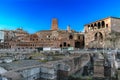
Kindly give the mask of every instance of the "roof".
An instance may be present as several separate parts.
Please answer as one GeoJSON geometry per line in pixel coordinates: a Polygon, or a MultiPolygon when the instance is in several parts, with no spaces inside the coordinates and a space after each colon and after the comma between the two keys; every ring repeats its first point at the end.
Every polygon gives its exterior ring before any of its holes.
{"type": "Polygon", "coordinates": [[[97,20],[93,22],[91,22],[87,24],[83,25],[85,26],[98,21],[104,20],[109,18],[120,19],[119,17],[116,17],[111,16],[97,20]]]}

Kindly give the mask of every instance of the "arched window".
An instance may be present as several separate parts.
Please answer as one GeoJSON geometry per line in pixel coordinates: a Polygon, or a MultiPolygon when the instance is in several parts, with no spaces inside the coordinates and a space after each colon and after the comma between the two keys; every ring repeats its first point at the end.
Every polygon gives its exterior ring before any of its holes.
{"type": "Polygon", "coordinates": [[[101,22],[102,28],[105,28],[105,22],[103,21],[101,22]]]}
{"type": "Polygon", "coordinates": [[[66,42],[64,42],[64,47],[66,47],[66,42]]]}
{"type": "Polygon", "coordinates": [[[70,44],[68,44],[68,47],[70,47],[70,44]]]}
{"type": "Polygon", "coordinates": [[[62,47],[62,44],[60,44],[60,47],[62,47]]]}
{"type": "Polygon", "coordinates": [[[71,35],[70,34],[69,39],[73,39],[73,36],[71,35]]]}
{"type": "Polygon", "coordinates": [[[78,36],[79,41],[80,40],[80,36],[78,36]]]}
{"type": "Polygon", "coordinates": [[[94,22],[94,26],[97,26],[96,22],[95,24],[94,22]]]}
{"type": "Polygon", "coordinates": [[[94,26],[95,25],[91,24],[91,28],[93,31],[94,27],[94,26]]]}
{"type": "Polygon", "coordinates": [[[75,48],[80,48],[80,43],[81,42],[77,41],[75,43],[75,48]]]}
{"type": "Polygon", "coordinates": [[[88,25],[88,29],[90,29],[90,25],[88,25]]]}
{"type": "Polygon", "coordinates": [[[99,21],[98,24],[98,29],[100,29],[100,25],[101,26],[99,21]]]}
{"type": "Polygon", "coordinates": [[[101,40],[103,40],[103,36],[101,32],[97,32],[95,35],[95,40],[103,41],[101,40]]]}
{"type": "Polygon", "coordinates": [[[91,24],[91,27],[93,27],[93,24],[91,24]]]}

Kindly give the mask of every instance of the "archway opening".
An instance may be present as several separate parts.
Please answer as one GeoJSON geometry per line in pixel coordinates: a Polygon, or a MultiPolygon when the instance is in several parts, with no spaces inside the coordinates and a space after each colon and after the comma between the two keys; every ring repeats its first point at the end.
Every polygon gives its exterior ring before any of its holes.
{"type": "Polygon", "coordinates": [[[73,36],[71,35],[70,34],[69,39],[73,39],[73,36]]]}
{"type": "Polygon", "coordinates": [[[101,22],[102,28],[105,28],[105,22],[103,21],[101,22]]]}
{"type": "Polygon", "coordinates": [[[68,44],[68,47],[70,47],[70,44],[68,44]]]}
{"type": "Polygon", "coordinates": [[[80,34],[78,37],[79,41],[80,39],[80,34]]]}
{"type": "Polygon", "coordinates": [[[64,44],[64,47],[66,47],[66,42],[62,43],[64,44]]]}
{"type": "Polygon", "coordinates": [[[88,25],[88,29],[90,29],[90,25],[88,25]]]}
{"type": "Polygon", "coordinates": [[[94,27],[94,26],[95,25],[91,24],[91,28],[93,31],[94,27]]]}
{"type": "Polygon", "coordinates": [[[97,32],[95,35],[95,40],[98,41],[103,41],[103,36],[101,32],[97,32]]]}
{"type": "Polygon", "coordinates": [[[62,44],[60,44],[60,48],[62,48],[62,44]]]}
{"type": "Polygon", "coordinates": [[[96,22],[95,24],[94,22],[94,26],[97,26],[96,22]]]}
{"type": "Polygon", "coordinates": [[[100,25],[101,26],[99,21],[98,24],[98,29],[100,29],[100,25]]]}
{"type": "Polygon", "coordinates": [[[94,23],[94,29],[97,29],[97,25],[98,24],[94,23]]]}
{"type": "Polygon", "coordinates": [[[80,48],[80,43],[81,42],[77,41],[75,43],[75,48],[80,48]]]}

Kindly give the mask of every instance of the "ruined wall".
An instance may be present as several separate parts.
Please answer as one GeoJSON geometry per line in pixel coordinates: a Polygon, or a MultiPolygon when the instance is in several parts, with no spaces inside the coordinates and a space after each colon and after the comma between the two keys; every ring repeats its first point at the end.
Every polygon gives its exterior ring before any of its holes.
{"type": "Polygon", "coordinates": [[[84,34],[81,33],[69,32],[66,30],[60,30],[54,31],[56,30],[53,31],[49,30],[47,31],[43,31],[35,33],[39,36],[40,43],[41,42],[42,43],[43,41],[43,47],[47,47],[47,46],[51,47],[64,48],[72,47],[76,47],[75,44],[75,42],[79,42],[78,48],[83,48],[84,46],[84,34]]]}
{"type": "Polygon", "coordinates": [[[111,30],[115,32],[120,32],[120,18],[111,18],[111,30]]]}
{"type": "Polygon", "coordinates": [[[117,23],[113,20],[111,19],[113,18],[110,17],[100,20],[97,21],[89,24],[85,25],[85,47],[88,48],[93,48],[91,46],[93,41],[94,43],[95,41],[98,43],[96,43],[98,46],[98,48],[102,48],[103,47],[106,36],[110,34],[108,33],[111,33],[111,29],[113,28],[111,28],[113,25],[112,21],[113,22],[117,23]],[[99,38],[99,35],[96,34],[99,33],[101,34],[101,37],[100,38],[102,37],[102,39],[103,40],[99,41],[101,39],[97,39],[95,38],[99,38]]]}
{"type": "Polygon", "coordinates": [[[112,31],[110,34],[105,37],[104,44],[104,48],[108,48],[106,49],[110,48],[115,49],[116,48],[120,48],[120,35],[119,37],[120,33],[120,32],[118,32],[112,31]]]}

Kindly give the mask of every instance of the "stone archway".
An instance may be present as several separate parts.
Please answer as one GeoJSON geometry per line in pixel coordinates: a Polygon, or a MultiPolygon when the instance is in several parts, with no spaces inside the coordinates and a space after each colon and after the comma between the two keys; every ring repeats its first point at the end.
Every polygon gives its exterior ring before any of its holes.
{"type": "Polygon", "coordinates": [[[80,48],[80,43],[81,42],[77,41],[75,43],[75,48],[80,48]]]}
{"type": "Polygon", "coordinates": [[[91,42],[92,46],[92,48],[103,48],[103,42],[104,38],[103,40],[103,34],[101,32],[97,32],[97,34],[96,32],[94,36],[94,40],[95,41],[91,42]]]}
{"type": "Polygon", "coordinates": [[[73,35],[71,35],[70,34],[69,39],[73,39],[73,35]]]}
{"type": "Polygon", "coordinates": [[[103,41],[103,34],[101,32],[97,32],[96,34],[95,32],[94,39],[96,41],[103,41]]]}

